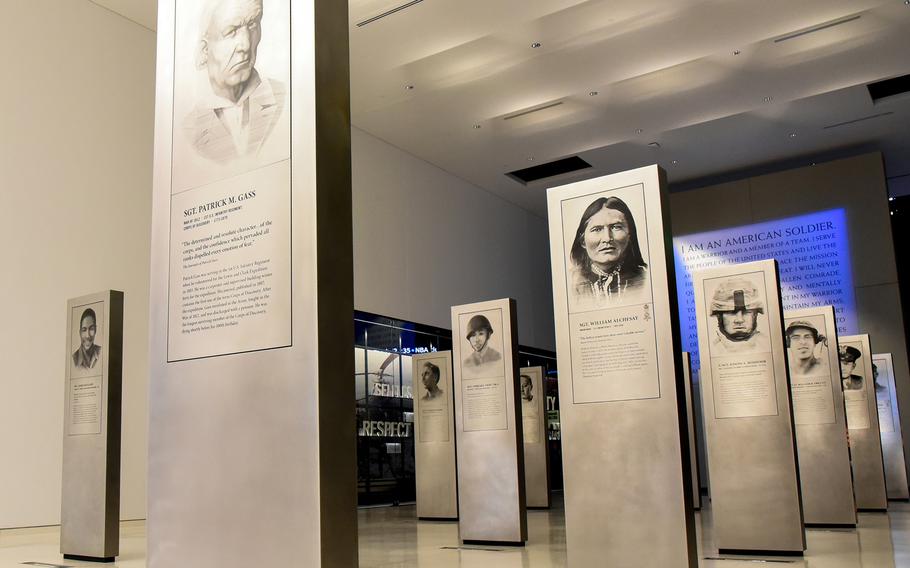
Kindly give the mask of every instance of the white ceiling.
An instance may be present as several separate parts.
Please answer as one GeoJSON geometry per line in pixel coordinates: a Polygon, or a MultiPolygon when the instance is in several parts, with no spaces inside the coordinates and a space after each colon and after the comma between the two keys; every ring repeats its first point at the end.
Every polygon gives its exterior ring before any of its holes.
{"type": "MultiPolygon", "coordinates": [[[[409,0],[350,0],[352,121],[358,127],[533,212],[545,217],[545,187],[581,177],[577,175],[524,185],[503,174],[577,153],[595,166],[580,175],[590,177],[655,162],[665,166],[672,184],[801,155],[810,156],[850,145],[883,148],[889,175],[910,174],[910,101],[887,101],[874,107],[864,87],[865,83],[910,73],[910,7],[900,0],[425,0],[362,27],[355,24],[403,4],[409,0]],[[848,22],[777,43],[784,35],[855,17],[848,22]],[[885,112],[893,114],[836,128],[823,127],[885,112]],[[559,105],[505,121],[507,116],[555,103],[559,105]],[[655,150],[646,145],[656,141],[662,148],[655,150]]],[[[95,0],[153,29],[155,0],[95,0]]]]}

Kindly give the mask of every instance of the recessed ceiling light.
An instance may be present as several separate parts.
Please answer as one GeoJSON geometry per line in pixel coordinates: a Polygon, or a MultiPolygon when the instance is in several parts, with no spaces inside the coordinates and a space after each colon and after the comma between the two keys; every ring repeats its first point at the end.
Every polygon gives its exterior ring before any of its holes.
{"type": "Polygon", "coordinates": [[[796,138],[798,133],[792,132],[788,134],[790,138],[796,138]]]}
{"type": "Polygon", "coordinates": [[[531,48],[537,49],[535,48],[540,48],[542,44],[539,42],[534,42],[532,43],[531,44],[531,48]]]}
{"type": "MultiPolygon", "coordinates": [[[[889,197],[888,200],[890,201],[894,201],[895,198],[893,197],[889,197]]],[[[907,1],[910,2],[910,0],[907,1]]]]}
{"type": "Polygon", "coordinates": [[[589,94],[589,96],[596,96],[600,93],[597,91],[590,91],[589,94]]]}
{"type": "Polygon", "coordinates": [[[637,134],[641,134],[643,133],[643,129],[639,128],[635,130],[637,134]]]}
{"type": "Polygon", "coordinates": [[[733,53],[734,56],[737,56],[741,54],[741,51],[737,49],[738,50],[734,50],[733,53]]]}
{"type": "Polygon", "coordinates": [[[655,149],[659,149],[661,147],[660,143],[656,142],[652,142],[648,143],[648,146],[655,149]]]}

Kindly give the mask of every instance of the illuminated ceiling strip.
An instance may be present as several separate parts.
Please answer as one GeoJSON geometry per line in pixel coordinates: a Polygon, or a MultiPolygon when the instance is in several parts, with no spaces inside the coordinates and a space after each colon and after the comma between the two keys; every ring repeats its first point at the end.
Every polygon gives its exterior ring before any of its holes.
{"type": "Polygon", "coordinates": [[[893,110],[860,118],[838,123],[830,125],[824,126],[823,129],[829,129],[852,124],[869,120],[894,114],[893,110]]]}
{"type": "Polygon", "coordinates": [[[544,110],[558,106],[563,104],[562,100],[539,107],[535,108],[529,110],[521,111],[517,113],[503,117],[503,120],[509,120],[530,114],[536,112],[544,110]]]}
{"type": "Polygon", "coordinates": [[[860,19],[862,15],[854,15],[809,28],[780,37],[774,40],[774,43],[778,43],[786,41],[823,30],[851,22],[860,19]]]}
{"type": "Polygon", "coordinates": [[[423,1],[424,0],[413,0],[404,4],[375,16],[362,21],[356,24],[357,27],[362,27],[373,22],[390,15],[410,7],[423,1]]]}

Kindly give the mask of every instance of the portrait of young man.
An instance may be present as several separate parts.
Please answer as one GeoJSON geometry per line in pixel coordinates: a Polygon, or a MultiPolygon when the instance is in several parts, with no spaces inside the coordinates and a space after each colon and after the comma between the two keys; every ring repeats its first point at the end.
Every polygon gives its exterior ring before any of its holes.
{"type": "Polygon", "coordinates": [[[858,391],[863,389],[864,385],[864,377],[855,373],[857,360],[861,358],[862,354],[860,350],[850,346],[839,346],[839,354],[842,382],[844,391],[858,391]]]}
{"type": "Polygon", "coordinates": [[[81,316],[77,324],[78,326],[79,347],[72,353],[73,368],[80,372],[96,369],[101,359],[101,346],[96,344],[96,338],[98,330],[98,325],[96,312],[91,308],[87,308],[82,311],[81,316]]]}
{"type": "Polygon", "coordinates": [[[445,392],[439,387],[440,375],[440,367],[426,360],[421,368],[421,382],[424,389],[424,393],[421,397],[421,401],[441,400],[445,392]]]}
{"type": "Polygon", "coordinates": [[[785,332],[785,341],[788,348],[788,359],[790,367],[791,376],[796,378],[822,375],[828,372],[826,357],[819,355],[819,349],[827,346],[827,338],[821,334],[813,323],[805,320],[795,320],[788,323],[785,332]]]}
{"type": "Polygon", "coordinates": [[[472,377],[489,376],[498,372],[502,367],[502,354],[492,346],[491,339],[495,332],[488,318],[481,314],[476,314],[468,321],[465,338],[470,347],[469,354],[463,358],[463,369],[466,376],[472,377]]]}
{"type": "Polygon", "coordinates": [[[770,340],[760,327],[766,327],[767,323],[759,319],[765,317],[764,301],[755,283],[743,277],[734,277],[720,283],[715,290],[710,301],[709,312],[715,319],[717,325],[711,344],[711,353],[715,356],[732,354],[771,351],[770,340]]]}

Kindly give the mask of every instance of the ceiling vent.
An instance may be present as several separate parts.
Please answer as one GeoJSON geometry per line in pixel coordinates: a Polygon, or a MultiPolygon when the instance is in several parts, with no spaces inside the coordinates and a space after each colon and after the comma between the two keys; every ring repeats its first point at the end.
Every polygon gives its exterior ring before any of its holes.
{"type": "Polygon", "coordinates": [[[890,99],[905,95],[910,91],[910,74],[901,76],[868,84],[867,88],[874,104],[890,99]]]}
{"type": "Polygon", "coordinates": [[[542,179],[556,176],[593,167],[589,163],[577,156],[569,157],[530,167],[513,171],[506,174],[508,176],[526,185],[532,182],[542,179]]]}
{"type": "Polygon", "coordinates": [[[413,0],[369,18],[357,23],[356,27],[362,27],[381,19],[401,11],[422,2],[424,0],[413,0]]]}
{"type": "Polygon", "coordinates": [[[805,36],[806,35],[835,27],[860,19],[861,15],[854,15],[831,21],[794,32],[774,39],[774,43],[779,43],[805,36]]]}
{"type": "Polygon", "coordinates": [[[893,115],[894,113],[890,111],[872,115],[851,120],[824,126],[823,129],[831,129],[854,124],[886,116],[893,115]]]}

